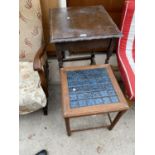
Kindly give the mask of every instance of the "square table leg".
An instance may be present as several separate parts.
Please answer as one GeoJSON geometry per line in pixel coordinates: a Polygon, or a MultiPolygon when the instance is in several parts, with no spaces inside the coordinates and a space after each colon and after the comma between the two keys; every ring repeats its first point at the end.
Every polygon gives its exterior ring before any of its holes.
{"type": "Polygon", "coordinates": [[[58,60],[59,68],[62,68],[63,66],[63,55],[62,51],[57,51],[57,56],[58,60]]]}
{"type": "Polygon", "coordinates": [[[125,109],[124,111],[122,111],[118,112],[118,113],[114,119],[109,127],[109,130],[112,130],[121,117],[126,111],[125,109]]]}
{"type": "Polygon", "coordinates": [[[95,55],[93,51],[91,54],[91,61],[90,65],[95,65],[96,64],[95,59],[95,55]]]}
{"type": "Polygon", "coordinates": [[[69,137],[71,134],[70,126],[70,122],[69,118],[64,118],[65,120],[65,122],[67,134],[69,137]]]}

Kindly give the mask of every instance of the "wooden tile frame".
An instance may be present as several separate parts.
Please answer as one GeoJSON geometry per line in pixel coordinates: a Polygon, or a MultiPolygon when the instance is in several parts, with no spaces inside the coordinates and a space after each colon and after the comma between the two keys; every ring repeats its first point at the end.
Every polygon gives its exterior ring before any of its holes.
{"type": "Polygon", "coordinates": [[[61,84],[62,96],[62,100],[63,112],[64,118],[69,118],[92,115],[107,113],[112,112],[124,111],[128,109],[129,107],[125,98],[119,86],[112,70],[110,65],[109,64],[106,64],[102,65],[98,65],[74,67],[69,67],[61,68],[60,72],[61,78],[61,84]],[[66,72],[68,71],[83,70],[90,69],[94,69],[97,68],[105,68],[107,71],[111,80],[113,86],[118,96],[120,102],[118,103],[107,104],[97,105],[85,107],[75,108],[71,109],[70,106],[70,102],[68,88],[67,80],[67,76],[66,72]]]}

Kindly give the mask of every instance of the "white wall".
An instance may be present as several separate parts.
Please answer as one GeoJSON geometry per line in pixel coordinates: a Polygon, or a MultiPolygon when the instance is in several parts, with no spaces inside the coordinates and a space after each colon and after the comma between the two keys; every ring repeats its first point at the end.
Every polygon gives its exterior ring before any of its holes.
{"type": "Polygon", "coordinates": [[[66,7],[66,0],[59,0],[59,6],[62,7],[66,7]]]}

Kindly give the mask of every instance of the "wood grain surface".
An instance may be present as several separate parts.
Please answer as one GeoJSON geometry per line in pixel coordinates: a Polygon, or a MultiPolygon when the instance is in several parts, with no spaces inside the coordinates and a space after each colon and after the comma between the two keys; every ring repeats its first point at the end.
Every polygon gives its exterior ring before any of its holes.
{"type": "Polygon", "coordinates": [[[112,38],[119,38],[121,35],[121,33],[117,26],[104,8],[104,7],[100,5],[100,6],[79,7],[61,8],[54,9],[50,9],[50,42],[58,43],[59,42],[63,42],[85,40],[101,39],[112,38]]]}

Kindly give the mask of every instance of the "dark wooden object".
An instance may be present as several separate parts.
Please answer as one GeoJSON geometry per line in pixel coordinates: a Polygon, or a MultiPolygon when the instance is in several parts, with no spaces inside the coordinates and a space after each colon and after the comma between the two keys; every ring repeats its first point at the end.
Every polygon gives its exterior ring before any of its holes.
{"type": "Polygon", "coordinates": [[[48,69],[48,65],[46,53],[46,47],[44,44],[38,51],[35,56],[34,60],[33,65],[34,70],[38,72],[43,90],[45,93],[47,99],[47,103],[45,107],[43,109],[44,115],[47,115],[48,113],[48,71],[49,73],[48,69]]]}
{"type": "Polygon", "coordinates": [[[114,21],[119,27],[120,25],[120,24],[122,12],[123,5],[125,0],[67,0],[67,7],[79,7],[99,5],[103,5],[114,21]]]}
{"type": "MultiPolygon", "coordinates": [[[[121,36],[121,32],[106,11],[103,6],[91,6],[87,7],[75,7],[67,8],[51,9],[50,12],[50,41],[51,43],[55,43],[58,61],[59,61],[59,68],[63,67],[63,62],[65,58],[64,51],[68,50],[71,51],[79,51],[86,48],[92,51],[94,53],[95,49],[105,47],[105,43],[108,39],[109,44],[111,44],[107,46],[109,47],[107,57],[105,63],[108,63],[110,56],[111,56],[114,49],[116,38],[122,37],[121,36]]],[[[90,57],[92,63],[93,59],[92,61],[93,56],[90,57]]]]}
{"type": "Polygon", "coordinates": [[[114,127],[121,117],[129,107],[125,98],[119,86],[111,68],[109,64],[104,64],[106,65],[95,65],[91,66],[75,67],[68,67],[62,68],[60,72],[61,74],[61,83],[62,97],[62,101],[63,111],[66,127],[67,132],[68,136],[70,136],[72,132],[85,130],[99,128],[107,127],[110,131],[114,127]],[[110,79],[111,79],[114,89],[119,99],[119,103],[103,104],[91,106],[82,107],[78,108],[70,108],[70,103],[69,92],[68,87],[67,76],[66,72],[68,71],[83,70],[94,69],[97,68],[106,68],[107,71],[110,79]],[[72,118],[86,116],[103,114],[106,113],[108,116],[110,123],[110,125],[102,126],[93,128],[77,129],[71,129],[70,127],[70,123],[69,119],[72,118]],[[114,119],[114,120],[111,119],[110,114],[112,112],[118,112],[118,113],[114,119]]]}

